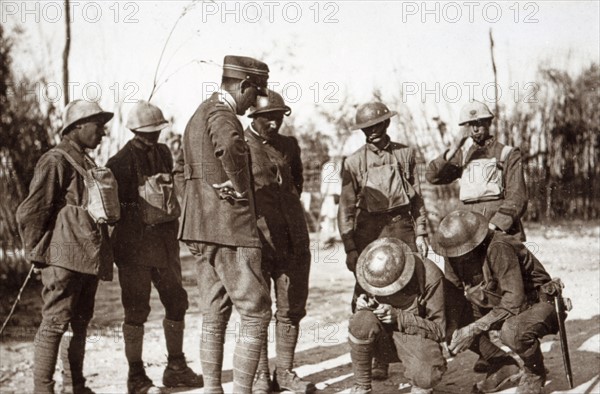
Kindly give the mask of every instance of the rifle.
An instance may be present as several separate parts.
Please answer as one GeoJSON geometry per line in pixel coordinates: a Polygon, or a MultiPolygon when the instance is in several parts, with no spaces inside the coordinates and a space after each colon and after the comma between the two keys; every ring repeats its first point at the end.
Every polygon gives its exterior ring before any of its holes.
{"type": "MultiPolygon", "coordinates": [[[[563,318],[568,310],[571,310],[570,305],[565,305],[565,300],[560,292],[554,296],[554,301],[558,324],[560,342],[562,354],[566,377],[570,388],[574,389],[573,381],[573,377],[570,359],[567,337],[566,329],[563,318]]],[[[570,300],[567,300],[566,304],[570,304],[570,300]]]]}
{"type": "Polygon", "coordinates": [[[560,278],[554,278],[553,280],[541,286],[541,292],[540,296],[546,299],[547,301],[550,296],[555,308],[558,325],[558,331],[566,377],[571,390],[573,387],[573,377],[570,359],[566,328],[564,322],[568,311],[572,310],[572,307],[570,299],[562,297],[562,291],[564,285],[560,278]]]}

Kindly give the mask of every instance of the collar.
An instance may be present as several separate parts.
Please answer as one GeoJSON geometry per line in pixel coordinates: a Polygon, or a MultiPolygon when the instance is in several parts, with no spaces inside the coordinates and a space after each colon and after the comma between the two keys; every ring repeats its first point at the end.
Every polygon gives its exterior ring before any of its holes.
{"type": "Polygon", "coordinates": [[[473,141],[473,145],[472,146],[476,149],[480,149],[487,148],[495,142],[495,137],[490,135],[484,142],[483,145],[480,145],[473,141]]]}
{"type": "Polygon", "coordinates": [[[132,144],[137,148],[144,151],[148,151],[155,148],[154,147],[159,144],[150,144],[144,141],[143,138],[136,135],[131,141],[132,144]]]}
{"type": "Polygon", "coordinates": [[[387,142],[385,146],[381,149],[380,149],[375,145],[371,143],[366,143],[366,147],[375,153],[379,153],[382,151],[391,151],[392,144],[391,139],[390,137],[386,135],[387,139],[387,142]]]}
{"type": "Polygon", "coordinates": [[[269,141],[263,137],[253,128],[252,124],[251,123],[248,127],[249,132],[250,130],[250,135],[251,135],[260,142],[265,145],[269,143],[269,141]]]}
{"type": "Polygon", "coordinates": [[[237,106],[236,102],[234,98],[231,94],[224,90],[219,91],[217,94],[218,99],[228,105],[232,112],[237,115],[237,106]]]}

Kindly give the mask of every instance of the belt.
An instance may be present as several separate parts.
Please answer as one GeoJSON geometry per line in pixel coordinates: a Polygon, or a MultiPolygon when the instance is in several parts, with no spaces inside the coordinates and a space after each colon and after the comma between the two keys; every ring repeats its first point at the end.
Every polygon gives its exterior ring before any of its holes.
{"type": "Polygon", "coordinates": [[[202,179],[210,175],[216,174],[217,170],[216,163],[193,163],[189,164],[186,164],[183,166],[184,180],[197,179],[202,179]]]}

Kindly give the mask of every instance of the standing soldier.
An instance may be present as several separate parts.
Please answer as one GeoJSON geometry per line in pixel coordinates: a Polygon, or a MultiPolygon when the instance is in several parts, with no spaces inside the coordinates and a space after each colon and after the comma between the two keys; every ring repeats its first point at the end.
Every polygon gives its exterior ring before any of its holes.
{"type": "Polygon", "coordinates": [[[460,312],[458,329],[448,336],[450,351],[455,354],[467,349],[475,351],[491,365],[485,380],[477,384],[479,392],[494,392],[500,390],[504,384],[518,377],[519,369],[514,359],[497,347],[481,346],[481,334],[493,330],[500,330],[500,340],[523,359],[524,369],[516,392],[520,394],[542,394],[546,375],[539,338],[558,332],[558,321],[554,304],[556,300],[553,296],[561,296],[562,284],[558,279],[552,280],[541,263],[517,238],[488,228],[488,220],[481,214],[470,211],[455,211],[446,216],[441,222],[433,244],[435,252],[445,257],[462,284],[469,304],[460,312]],[[478,309],[477,315],[470,312],[478,309]]]}
{"type": "Polygon", "coordinates": [[[200,105],[186,127],[183,139],[183,175],[185,179],[182,216],[179,235],[196,258],[200,308],[203,318],[200,358],[204,375],[206,393],[223,393],[221,378],[225,332],[234,305],[241,316],[241,340],[236,343],[233,364],[234,393],[250,393],[258,362],[262,342],[265,338],[271,315],[271,302],[268,287],[261,271],[261,244],[257,227],[249,161],[249,150],[243,135],[243,128],[236,115],[243,115],[249,107],[255,104],[257,97],[267,95],[268,68],[266,64],[252,58],[237,56],[225,56],[221,91],[214,94],[200,105]]]}
{"type": "Polygon", "coordinates": [[[161,131],[169,125],[159,108],[145,101],[139,101],[130,112],[125,126],[136,135],[106,164],[113,172],[118,182],[122,216],[112,233],[115,261],[119,270],[119,279],[125,315],[123,326],[123,335],[125,343],[125,353],[129,366],[127,385],[128,393],[136,394],[161,392],[145,373],[142,357],[144,326],[150,312],[151,284],[156,287],[165,310],[163,325],[168,355],[168,364],[163,375],[163,385],[170,387],[202,387],[202,377],[195,374],[187,365],[183,351],[184,318],[188,305],[187,294],[182,285],[182,277],[177,236],[180,209],[173,188],[173,159],[168,146],[157,142],[161,131]],[[160,194],[151,194],[157,189],[160,194]]]}
{"type": "Polygon", "coordinates": [[[284,116],[292,112],[279,94],[269,90],[269,97],[259,97],[256,107],[249,115],[252,119],[252,123],[245,131],[245,137],[250,149],[255,194],[256,210],[259,233],[262,243],[262,265],[266,280],[269,286],[272,278],[275,287],[276,301],[276,341],[277,351],[276,368],[273,374],[273,385],[271,381],[268,362],[267,341],[264,341],[253,389],[254,394],[267,394],[272,392],[289,390],[298,393],[307,393],[316,390],[314,385],[301,379],[292,371],[295,349],[298,337],[300,320],[307,314],[305,309],[308,293],[308,284],[310,265],[309,237],[304,215],[304,210],[299,198],[303,185],[303,170],[298,143],[295,138],[278,135],[284,116]]]}
{"type": "MultiPolygon", "coordinates": [[[[93,314],[95,296],[98,284],[98,275],[106,268],[109,275],[100,279],[111,279],[112,267],[112,257],[105,224],[96,223],[88,210],[90,192],[82,173],[97,166],[85,152],[86,149],[96,149],[105,133],[104,125],[113,117],[113,113],[103,111],[98,104],[77,99],[66,106],[63,116],[62,140],[57,147],[44,154],[37,163],[29,189],[29,194],[17,210],[17,219],[27,258],[36,268],[41,270],[43,307],[42,320],[34,341],[34,363],[33,372],[35,393],[54,393],[54,373],[59,350],[63,366],[63,391],[67,393],[86,394],[93,393],[85,384],[83,369],[87,328],[93,314]],[[70,324],[73,336],[64,335],[70,324]]],[[[111,203],[118,209],[118,200],[111,203]]]]}
{"type": "Polygon", "coordinates": [[[489,221],[490,229],[504,232],[525,240],[521,219],[527,207],[527,192],[523,172],[520,149],[501,144],[490,132],[491,123],[494,116],[486,105],[478,101],[472,101],[463,107],[460,114],[459,126],[466,126],[451,148],[429,163],[426,175],[428,181],[434,185],[447,184],[460,178],[460,199],[464,206],[460,209],[470,210],[483,214],[489,221]],[[462,147],[469,137],[475,143],[463,155],[462,147]]]}
{"type": "MultiPolygon", "coordinates": [[[[433,184],[447,184],[459,179],[462,208],[483,214],[489,221],[490,229],[516,236],[524,241],[525,237],[521,220],[527,206],[527,193],[523,173],[520,150],[500,143],[490,133],[491,122],[494,116],[486,105],[478,101],[472,101],[463,107],[460,114],[459,126],[466,126],[451,148],[429,163],[426,175],[427,180],[433,184]],[[462,147],[468,138],[472,138],[474,144],[463,155],[462,147]]],[[[487,372],[489,365],[481,357],[474,365],[475,372],[487,372]]],[[[444,270],[447,278],[460,289],[460,285],[449,267],[444,270]]],[[[451,318],[457,314],[448,312],[448,326],[455,324],[451,318]]],[[[447,306],[450,310],[455,307],[451,303],[458,298],[453,296],[447,306]]],[[[459,291],[448,286],[447,291],[451,293],[459,291]]],[[[488,345],[493,346],[490,341],[488,345]]]]}
{"type": "MultiPolygon", "coordinates": [[[[346,159],[343,164],[342,185],[338,215],[338,225],[346,254],[346,266],[354,273],[359,255],[368,244],[381,237],[392,237],[400,239],[415,252],[419,251],[424,258],[427,254],[428,248],[426,221],[426,212],[421,194],[419,177],[416,172],[415,151],[407,146],[391,141],[387,133],[391,118],[398,113],[389,110],[385,104],[378,102],[371,102],[358,107],[356,118],[356,129],[362,129],[366,137],[366,144],[346,159]]],[[[387,379],[387,365],[375,360],[373,379],[387,379]]],[[[352,303],[353,312],[356,298],[365,291],[356,283],[352,303]]]]}
{"type": "Polygon", "coordinates": [[[349,339],[355,383],[351,391],[352,394],[364,394],[371,393],[371,359],[375,353],[385,362],[403,362],[405,369],[404,375],[412,385],[411,393],[433,393],[433,387],[439,383],[447,367],[440,343],[444,342],[445,334],[444,297],[443,285],[444,277],[441,271],[433,262],[414,253],[409,246],[395,238],[382,238],[375,241],[365,248],[361,254],[356,267],[357,280],[366,292],[357,297],[356,312],[351,318],[349,325],[349,339]]]}

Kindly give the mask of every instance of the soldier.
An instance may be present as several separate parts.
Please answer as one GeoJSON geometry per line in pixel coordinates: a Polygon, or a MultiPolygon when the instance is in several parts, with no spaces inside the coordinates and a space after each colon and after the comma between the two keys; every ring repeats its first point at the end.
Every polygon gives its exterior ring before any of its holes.
{"type": "Polygon", "coordinates": [[[494,116],[486,105],[478,101],[472,101],[463,107],[460,114],[459,126],[464,126],[461,134],[454,142],[451,148],[429,163],[426,175],[428,181],[434,185],[447,184],[460,178],[460,199],[463,205],[460,209],[470,210],[483,214],[489,221],[491,229],[514,235],[524,241],[525,237],[521,220],[527,208],[527,192],[523,172],[520,149],[501,144],[490,133],[491,122],[494,116]],[[474,143],[464,155],[462,147],[469,137],[474,143]]]}
{"type": "Polygon", "coordinates": [[[357,280],[366,292],[357,297],[356,312],[351,318],[349,324],[349,339],[355,383],[351,391],[352,394],[371,393],[371,359],[375,353],[385,362],[402,362],[405,368],[404,375],[412,385],[411,393],[433,393],[432,388],[440,382],[443,374],[446,370],[446,363],[440,343],[444,341],[445,333],[443,274],[433,262],[426,258],[422,258],[406,244],[395,238],[382,238],[375,241],[365,248],[359,257],[356,269],[357,280]]]}
{"type": "MultiPolygon", "coordinates": [[[[105,133],[104,125],[113,117],[113,113],[103,111],[98,104],[76,99],[67,105],[63,114],[62,140],[57,147],[44,154],[37,163],[27,198],[20,204],[16,215],[27,258],[41,272],[43,305],[42,310],[42,320],[34,341],[34,363],[33,372],[35,393],[54,393],[55,382],[53,378],[59,350],[63,366],[63,393],[89,394],[94,392],[85,385],[83,369],[87,328],[93,314],[95,296],[98,284],[98,275],[106,269],[112,274],[112,258],[105,224],[96,223],[86,209],[88,201],[88,191],[81,171],[96,167],[95,162],[86,154],[85,149],[96,149],[105,133]],[[73,335],[64,335],[70,325],[73,335]]],[[[110,274],[101,279],[111,279],[110,274]]],[[[118,209],[118,201],[113,202],[118,209]]]]}
{"type": "Polygon", "coordinates": [[[168,364],[163,373],[163,385],[167,387],[202,387],[202,377],[195,374],[187,365],[183,351],[184,318],[188,305],[188,296],[182,285],[181,263],[179,257],[179,243],[177,239],[179,208],[173,188],[173,158],[167,145],[158,142],[161,131],[170,125],[159,108],[145,101],[139,101],[130,112],[125,126],[136,135],[119,152],[108,161],[107,166],[113,171],[119,186],[119,197],[121,204],[121,219],[116,225],[112,234],[115,262],[118,267],[122,301],[125,314],[123,329],[125,352],[129,367],[127,383],[128,392],[132,394],[162,392],[145,373],[142,358],[144,326],[150,312],[150,297],[152,283],[157,290],[165,311],[163,325],[168,357],[168,364]],[[144,193],[154,183],[159,183],[163,194],[157,196],[161,203],[153,209],[148,203],[155,201],[144,193]],[[159,210],[160,206],[168,207],[166,211],[159,210]]]}
{"type": "Polygon", "coordinates": [[[256,107],[248,116],[252,119],[252,123],[245,131],[245,137],[250,149],[255,195],[256,210],[259,233],[262,243],[262,265],[266,280],[269,286],[272,278],[275,288],[277,311],[275,315],[276,321],[276,335],[277,356],[272,385],[268,366],[267,340],[264,341],[253,389],[253,393],[268,393],[287,390],[297,393],[307,393],[316,390],[314,385],[301,379],[292,371],[293,367],[294,353],[299,333],[299,322],[307,314],[305,309],[308,293],[308,284],[310,265],[309,237],[304,215],[304,210],[299,198],[303,185],[303,170],[298,143],[295,138],[278,134],[284,115],[289,115],[291,110],[277,92],[269,91],[268,97],[259,97],[256,107]]]}
{"type": "Polygon", "coordinates": [[[223,393],[221,378],[225,332],[234,305],[241,316],[240,338],[234,352],[233,390],[237,393],[250,393],[258,362],[261,347],[271,316],[271,301],[268,287],[261,271],[261,243],[257,228],[249,162],[249,151],[243,135],[243,128],[236,115],[243,115],[250,106],[255,104],[258,95],[267,96],[268,66],[252,58],[237,56],[225,56],[221,89],[200,105],[186,127],[183,138],[183,174],[185,181],[183,200],[183,212],[178,238],[185,242],[196,259],[198,284],[200,297],[198,302],[203,318],[200,358],[204,375],[205,393],[223,393]]]}
{"type": "Polygon", "coordinates": [[[470,211],[455,211],[446,216],[442,221],[434,239],[433,250],[445,257],[459,280],[469,303],[459,314],[460,324],[456,332],[448,332],[449,350],[454,354],[470,348],[490,363],[490,369],[485,381],[477,383],[477,389],[482,392],[492,392],[500,390],[505,383],[518,378],[519,368],[513,359],[497,347],[481,346],[479,339],[483,333],[493,330],[500,330],[500,340],[523,359],[524,371],[518,385],[517,394],[535,394],[542,393],[546,375],[539,338],[558,332],[558,323],[551,294],[560,294],[562,287],[558,280],[553,281],[537,258],[515,237],[489,229],[487,219],[481,214],[470,211]],[[478,310],[481,317],[477,319],[470,313],[471,309],[478,310]]]}
{"type": "MultiPolygon", "coordinates": [[[[527,193],[523,173],[520,150],[500,143],[490,133],[491,122],[494,116],[485,104],[477,101],[472,101],[463,107],[460,114],[459,126],[465,126],[451,148],[429,163],[426,175],[427,180],[433,184],[448,184],[460,178],[460,199],[463,204],[461,209],[470,210],[483,214],[489,221],[490,229],[514,235],[525,241],[524,230],[520,219],[525,212],[527,205],[527,193]],[[464,155],[462,147],[469,137],[475,142],[464,155]]],[[[487,372],[489,365],[480,358],[474,365],[475,372],[487,372]]],[[[453,276],[447,268],[446,277],[453,276]]]]}
{"type": "MultiPolygon", "coordinates": [[[[423,257],[427,256],[428,247],[426,223],[426,212],[421,194],[419,177],[416,172],[415,151],[407,146],[391,141],[387,133],[391,118],[397,114],[381,102],[371,102],[358,107],[356,118],[356,129],[361,128],[366,137],[366,144],[346,159],[343,164],[342,183],[338,215],[338,225],[346,254],[346,264],[349,270],[354,272],[358,256],[369,243],[381,237],[393,237],[398,238],[408,245],[415,253],[418,249],[423,257]]],[[[373,375],[373,379],[387,379],[387,366],[375,360],[373,375]]],[[[352,301],[353,312],[356,299],[363,291],[357,282],[352,301]]]]}

